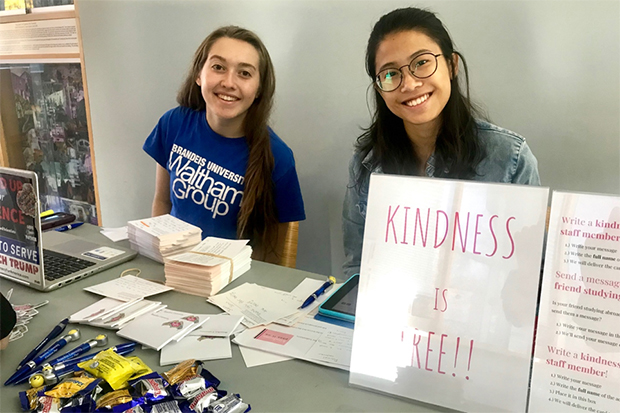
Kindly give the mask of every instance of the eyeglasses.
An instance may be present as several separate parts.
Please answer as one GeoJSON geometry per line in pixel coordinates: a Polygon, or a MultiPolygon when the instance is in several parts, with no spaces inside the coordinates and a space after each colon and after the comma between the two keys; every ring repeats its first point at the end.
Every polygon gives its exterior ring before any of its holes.
{"type": "Polygon", "coordinates": [[[380,71],[375,78],[375,83],[378,88],[385,92],[390,92],[395,90],[401,85],[404,74],[402,71],[403,68],[408,67],[410,74],[419,79],[426,79],[433,75],[436,71],[438,66],[437,61],[437,57],[443,54],[423,53],[413,58],[410,63],[399,68],[390,68],[380,71]]]}

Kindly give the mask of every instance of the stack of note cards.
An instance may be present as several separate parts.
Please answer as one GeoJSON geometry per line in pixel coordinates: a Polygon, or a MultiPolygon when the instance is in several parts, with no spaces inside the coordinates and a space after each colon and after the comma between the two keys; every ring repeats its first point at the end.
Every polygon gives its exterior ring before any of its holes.
{"type": "Polygon", "coordinates": [[[231,240],[212,237],[208,237],[188,252],[168,257],[164,260],[164,267],[166,282],[166,286],[172,287],[178,291],[205,297],[209,297],[217,293],[232,281],[250,269],[252,249],[247,244],[248,240],[231,240]]]}
{"type": "Polygon", "coordinates": [[[165,257],[181,253],[189,250],[201,241],[202,233],[200,228],[185,222],[168,214],[165,215],[128,222],[127,232],[131,248],[141,254],[161,263],[163,263],[165,257]]]}
{"type": "Polygon", "coordinates": [[[160,302],[138,299],[126,302],[106,297],[70,316],[70,323],[77,323],[92,325],[92,326],[118,330],[127,323],[140,316],[167,307],[160,302]]]}
{"type": "Polygon", "coordinates": [[[145,314],[124,325],[124,327],[117,331],[117,335],[132,340],[159,351],[168,344],[174,341],[179,341],[206,322],[210,315],[189,313],[164,308],[158,311],[145,314]]]}
{"type": "Polygon", "coordinates": [[[184,338],[180,341],[176,342],[172,342],[163,348],[160,353],[160,366],[173,364],[177,364],[187,359],[208,360],[231,358],[232,356],[230,337],[234,332],[239,330],[240,324],[242,317],[222,313],[217,315],[210,315],[210,318],[200,327],[192,331],[184,338]]]}

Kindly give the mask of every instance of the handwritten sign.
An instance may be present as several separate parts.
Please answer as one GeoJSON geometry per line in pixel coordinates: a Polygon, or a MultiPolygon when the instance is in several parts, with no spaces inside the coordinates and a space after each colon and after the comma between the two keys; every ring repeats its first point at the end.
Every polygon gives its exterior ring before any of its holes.
{"type": "Polygon", "coordinates": [[[611,413],[620,411],[620,198],[610,196],[554,192],[551,213],[541,298],[532,381],[530,411],[611,413]]]}
{"type": "Polygon", "coordinates": [[[548,192],[546,188],[384,175],[373,175],[371,179],[365,229],[352,355],[350,383],[401,396],[464,411],[525,411],[532,350],[537,297],[548,192]]]}

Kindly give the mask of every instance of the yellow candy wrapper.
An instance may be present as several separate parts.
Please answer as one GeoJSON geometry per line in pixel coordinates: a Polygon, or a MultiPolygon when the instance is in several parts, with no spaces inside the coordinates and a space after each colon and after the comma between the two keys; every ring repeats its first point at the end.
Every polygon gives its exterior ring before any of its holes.
{"type": "Polygon", "coordinates": [[[94,376],[104,379],[111,386],[113,390],[118,390],[126,386],[127,380],[136,373],[137,364],[116,353],[112,349],[108,349],[99,353],[92,359],[78,364],[79,367],[85,370],[94,376]]]}
{"type": "Polygon", "coordinates": [[[69,398],[73,396],[78,392],[86,387],[96,379],[93,377],[89,377],[83,376],[81,377],[72,377],[64,380],[53,388],[53,389],[45,392],[45,395],[55,398],[69,398]]]}
{"type": "Polygon", "coordinates": [[[134,368],[136,371],[134,375],[129,379],[132,380],[151,373],[153,372],[153,370],[143,362],[140,358],[136,356],[131,356],[133,357],[127,357],[127,359],[134,363],[134,368]]]}

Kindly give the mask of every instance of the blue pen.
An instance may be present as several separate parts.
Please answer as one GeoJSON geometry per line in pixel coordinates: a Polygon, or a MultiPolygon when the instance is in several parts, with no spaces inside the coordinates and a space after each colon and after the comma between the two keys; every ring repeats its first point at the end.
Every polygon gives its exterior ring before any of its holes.
{"type": "Polygon", "coordinates": [[[56,231],[61,232],[67,231],[78,227],[84,224],[82,223],[84,222],[76,222],[78,223],[74,223],[63,226],[60,227],[55,229],[56,231]]]}
{"type": "Polygon", "coordinates": [[[63,355],[60,356],[48,362],[51,366],[77,357],[89,351],[94,347],[99,346],[104,346],[108,344],[108,339],[105,333],[97,336],[93,339],[89,340],[63,355]]]}
{"type": "Polygon", "coordinates": [[[28,362],[9,378],[4,384],[6,386],[14,383],[21,378],[28,375],[41,363],[45,360],[50,357],[70,342],[77,340],[80,338],[79,330],[75,329],[74,330],[70,330],[68,334],[62,337],[53,344],[44,352],[39,356],[28,362]]]}
{"type": "Polygon", "coordinates": [[[303,304],[298,309],[302,309],[308,306],[312,303],[321,295],[332,285],[336,282],[336,279],[332,276],[330,276],[326,282],[317,290],[305,300],[303,304]]]}
{"type": "MultiPolygon", "coordinates": [[[[29,376],[22,377],[13,383],[17,385],[30,381],[34,377],[38,375],[41,376],[43,370],[47,367],[51,368],[51,371],[56,377],[72,371],[79,370],[80,368],[76,366],[80,363],[92,359],[103,351],[112,350],[118,354],[123,356],[132,352],[133,352],[137,345],[135,342],[128,342],[103,350],[66,361],[54,364],[52,363],[47,363],[40,367],[33,373],[29,376]]],[[[52,384],[47,382],[47,378],[45,384],[52,384]]],[[[39,387],[38,385],[33,387],[39,387]]]]}
{"type": "Polygon", "coordinates": [[[132,342],[128,342],[103,350],[76,358],[54,364],[55,363],[47,363],[40,367],[29,376],[27,375],[20,378],[13,383],[17,385],[27,382],[35,375],[40,375],[43,368],[49,365],[52,369],[54,373],[62,374],[66,371],[70,371],[78,364],[91,359],[102,352],[110,349],[120,355],[125,355],[131,353],[136,347],[138,343],[132,342]]]}
{"type": "Polygon", "coordinates": [[[49,334],[28,354],[19,364],[15,370],[19,371],[21,367],[34,358],[43,347],[51,340],[55,338],[63,332],[70,319],[66,318],[59,323],[59,324],[55,326],[49,334]]]}

